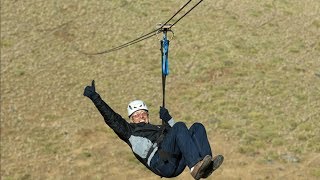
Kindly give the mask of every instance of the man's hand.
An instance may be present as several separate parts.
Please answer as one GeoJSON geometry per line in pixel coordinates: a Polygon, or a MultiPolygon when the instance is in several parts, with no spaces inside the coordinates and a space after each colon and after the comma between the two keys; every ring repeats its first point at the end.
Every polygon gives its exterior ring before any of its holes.
{"type": "Polygon", "coordinates": [[[164,107],[161,107],[160,105],[160,112],[159,110],[160,119],[165,120],[163,121],[167,122],[172,119],[171,115],[170,115],[168,110],[164,107]]]}
{"type": "Polygon", "coordinates": [[[83,95],[91,99],[92,99],[92,97],[96,94],[97,94],[95,90],[95,82],[96,81],[92,80],[92,85],[90,86],[86,86],[84,90],[84,94],[83,95]]]}

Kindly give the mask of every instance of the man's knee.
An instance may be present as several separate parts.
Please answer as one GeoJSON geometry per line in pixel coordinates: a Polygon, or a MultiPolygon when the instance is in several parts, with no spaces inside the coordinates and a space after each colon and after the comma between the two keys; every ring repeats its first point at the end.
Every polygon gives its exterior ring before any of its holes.
{"type": "Polygon", "coordinates": [[[205,129],[204,125],[198,122],[197,122],[193,124],[190,128],[191,131],[192,129],[197,131],[201,130],[205,130],[205,129]]]}
{"type": "Polygon", "coordinates": [[[187,129],[187,127],[185,123],[183,122],[176,122],[173,126],[173,128],[179,129],[183,129],[181,128],[186,129],[187,129]]]}

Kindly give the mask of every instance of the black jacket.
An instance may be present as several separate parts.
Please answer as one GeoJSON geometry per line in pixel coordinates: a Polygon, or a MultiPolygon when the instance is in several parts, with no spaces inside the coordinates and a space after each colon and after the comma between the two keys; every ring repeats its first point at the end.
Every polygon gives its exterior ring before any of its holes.
{"type": "Polygon", "coordinates": [[[170,128],[169,124],[163,125],[155,125],[143,123],[129,123],[123,118],[118,114],[111,109],[101,98],[99,94],[95,94],[92,98],[92,100],[96,107],[104,118],[105,122],[118,136],[121,139],[129,145],[133,152],[136,158],[149,169],[156,174],[161,175],[157,171],[153,170],[150,166],[150,162],[153,156],[156,152],[158,148],[159,144],[157,141],[160,136],[163,132],[163,128],[170,128]]]}

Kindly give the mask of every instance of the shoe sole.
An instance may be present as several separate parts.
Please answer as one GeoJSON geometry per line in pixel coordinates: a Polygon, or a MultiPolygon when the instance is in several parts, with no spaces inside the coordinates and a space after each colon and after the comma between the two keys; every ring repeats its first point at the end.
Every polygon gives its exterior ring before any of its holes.
{"type": "Polygon", "coordinates": [[[224,161],[224,157],[221,155],[217,155],[211,162],[210,166],[208,168],[205,172],[203,176],[202,177],[202,178],[206,178],[212,174],[216,169],[218,169],[223,162],[224,161]]]}
{"type": "Polygon", "coordinates": [[[203,162],[203,163],[199,169],[199,173],[195,176],[195,179],[198,180],[204,176],[207,170],[210,165],[211,164],[212,164],[211,156],[208,155],[204,157],[203,162]]]}
{"type": "Polygon", "coordinates": [[[213,161],[211,161],[207,168],[204,172],[202,177],[200,178],[206,178],[212,174],[213,170],[213,165],[214,165],[213,161]]]}
{"type": "Polygon", "coordinates": [[[213,170],[214,171],[220,167],[224,160],[224,157],[221,155],[217,155],[213,160],[213,165],[214,163],[213,170]]]}

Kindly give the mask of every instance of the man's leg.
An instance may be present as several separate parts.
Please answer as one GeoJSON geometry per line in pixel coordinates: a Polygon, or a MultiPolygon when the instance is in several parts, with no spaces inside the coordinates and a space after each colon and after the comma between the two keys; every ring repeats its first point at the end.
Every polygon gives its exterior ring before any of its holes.
{"type": "Polygon", "coordinates": [[[206,131],[204,126],[200,123],[195,123],[190,127],[189,131],[194,143],[195,143],[196,146],[201,157],[205,157],[203,156],[208,155],[212,156],[212,153],[210,145],[208,140],[206,131]]]}
{"type": "Polygon", "coordinates": [[[186,162],[186,163],[189,168],[193,167],[196,163],[203,159],[198,149],[196,144],[194,142],[185,123],[181,122],[176,122],[165,137],[161,145],[161,149],[164,151],[175,154],[182,154],[183,157],[186,162]]]}
{"type": "Polygon", "coordinates": [[[178,175],[185,169],[186,165],[190,168],[194,166],[198,162],[202,160],[197,148],[192,139],[188,129],[185,124],[181,122],[177,122],[169,131],[166,135],[163,141],[159,150],[151,160],[151,166],[161,174],[165,177],[173,177],[178,175]],[[160,155],[160,151],[166,152],[176,157],[167,158],[163,159],[160,155]],[[178,159],[177,156],[181,156],[178,159]]]}
{"type": "MultiPolygon", "coordinates": [[[[208,154],[212,156],[212,152],[210,146],[207,136],[205,128],[201,123],[195,123],[190,127],[189,131],[194,141],[198,148],[201,155],[201,156],[208,155],[208,154]]],[[[204,174],[205,175],[201,178],[206,178],[211,175],[211,174],[214,170],[218,169],[223,162],[224,158],[222,155],[216,155],[212,160],[212,162],[209,167],[204,174]]]]}
{"type": "MultiPolygon", "coordinates": [[[[185,123],[179,122],[173,126],[165,137],[161,145],[160,150],[167,152],[171,154],[182,155],[182,159],[172,158],[168,159],[166,163],[162,163],[161,165],[156,167],[154,166],[152,167],[163,173],[167,172],[165,176],[167,177],[171,176],[175,176],[179,174],[176,170],[185,165],[181,164],[181,160],[185,160],[186,165],[191,169],[191,174],[195,179],[199,179],[202,177],[207,176],[208,170],[212,164],[212,159],[211,155],[206,155],[203,157],[200,152],[192,137],[192,135],[189,131],[185,123]],[[176,168],[175,173],[170,174],[166,171],[172,170],[174,163],[176,168]]],[[[159,156],[159,153],[156,153],[156,156],[159,156]]],[[[193,133],[196,134],[198,133],[193,133]]]]}

